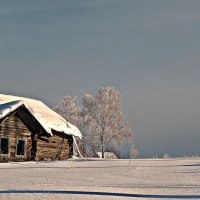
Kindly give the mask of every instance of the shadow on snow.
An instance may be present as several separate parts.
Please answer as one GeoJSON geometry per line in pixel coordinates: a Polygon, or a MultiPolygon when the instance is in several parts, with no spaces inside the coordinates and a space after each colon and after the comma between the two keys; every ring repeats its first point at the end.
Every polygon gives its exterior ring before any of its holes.
{"type": "Polygon", "coordinates": [[[83,195],[102,196],[108,196],[129,197],[146,198],[165,199],[169,198],[178,199],[199,199],[200,197],[200,195],[163,195],[145,194],[136,194],[122,193],[104,192],[99,192],[81,191],[73,191],[47,190],[2,190],[1,189],[0,194],[64,194],[79,195],[83,195]]]}

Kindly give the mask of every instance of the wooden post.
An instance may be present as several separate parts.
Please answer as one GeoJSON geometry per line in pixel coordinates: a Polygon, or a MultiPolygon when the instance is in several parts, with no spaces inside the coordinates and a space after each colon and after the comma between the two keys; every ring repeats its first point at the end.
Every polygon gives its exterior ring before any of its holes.
{"type": "Polygon", "coordinates": [[[36,157],[37,147],[37,140],[38,134],[32,134],[31,138],[32,140],[31,156],[31,158],[29,159],[34,161],[36,157]]]}
{"type": "Polygon", "coordinates": [[[69,147],[69,158],[72,158],[73,156],[73,137],[71,136],[68,137],[69,147]]]}

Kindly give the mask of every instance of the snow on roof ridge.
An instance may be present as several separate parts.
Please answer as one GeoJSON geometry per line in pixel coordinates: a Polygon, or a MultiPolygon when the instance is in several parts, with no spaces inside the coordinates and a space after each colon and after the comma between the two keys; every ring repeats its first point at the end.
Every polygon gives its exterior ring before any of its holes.
{"type": "Polygon", "coordinates": [[[13,102],[9,102],[4,104],[0,104],[0,119],[1,119],[5,117],[10,113],[12,112],[17,108],[22,105],[22,101],[11,101],[13,102]]]}
{"type": "Polygon", "coordinates": [[[8,95],[0,94],[0,106],[1,106],[0,110],[0,118],[1,118],[9,113],[13,108],[14,110],[19,103],[24,104],[24,105],[32,114],[36,119],[43,127],[46,131],[52,135],[52,129],[70,135],[76,136],[80,138],[83,136],[81,134],[77,127],[68,122],[62,117],[42,102],[38,100],[22,97],[8,95]],[[8,106],[10,103],[10,107],[8,106]],[[5,105],[3,106],[2,107],[1,105],[5,105]]]}
{"type": "Polygon", "coordinates": [[[4,100],[1,96],[13,99],[14,98],[16,98],[17,100],[17,98],[21,100],[21,101],[26,100],[30,101],[28,100],[33,101],[31,100],[36,101],[42,103],[44,102],[41,101],[36,99],[24,97],[16,96],[14,95],[0,94],[0,103],[2,99],[3,100],[4,100]]]}

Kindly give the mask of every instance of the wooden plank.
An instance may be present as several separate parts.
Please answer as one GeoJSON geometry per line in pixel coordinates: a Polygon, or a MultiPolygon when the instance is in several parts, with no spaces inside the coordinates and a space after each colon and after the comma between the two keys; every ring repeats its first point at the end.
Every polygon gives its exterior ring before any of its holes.
{"type": "MultiPolygon", "coordinates": [[[[1,156],[0,154],[0,162],[15,161],[23,161],[30,160],[31,155],[32,141],[31,135],[32,133],[30,131],[20,119],[16,115],[12,115],[1,123],[0,126],[0,136],[2,136],[9,137],[9,141],[10,145],[9,154],[11,156],[1,156]],[[27,156],[23,157],[16,156],[16,148],[17,138],[21,138],[26,139],[26,155],[27,156]]],[[[56,159],[65,160],[69,158],[69,136],[55,132],[54,131],[54,136],[47,139],[50,141],[37,139],[37,145],[36,160],[54,160],[56,159]]]]}

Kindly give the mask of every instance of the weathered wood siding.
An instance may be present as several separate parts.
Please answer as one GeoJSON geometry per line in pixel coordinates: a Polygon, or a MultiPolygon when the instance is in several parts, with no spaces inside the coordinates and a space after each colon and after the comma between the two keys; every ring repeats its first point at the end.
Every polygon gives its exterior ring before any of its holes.
{"type": "Polygon", "coordinates": [[[69,144],[68,137],[60,134],[54,134],[54,136],[49,138],[49,142],[44,141],[39,139],[37,141],[37,147],[36,160],[65,160],[69,158],[69,144]]]}
{"type": "Polygon", "coordinates": [[[1,123],[0,126],[0,136],[7,136],[5,137],[9,138],[9,152],[8,156],[6,155],[0,155],[0,162],[13,161],[23,161],[30,160],[30,155],[32,143],[31,138],[31,133],[28,129],[19,118],[14,115],[12,115],[1,123]],[[25,140],[26,148],[26,152],[25,156],[22,156],[16,155],[16,151],[17,139],[20,138],[24,140],[25,140]]]}
{"type": "MultiPolygon", "coordinates": [[[[32,134],[29,130],[24,124],[16,115],[12,115],[1,123],[0,126],[0,137],[3,136],[9,138],[9,153],[8,155],[4,155],[0,154],[0,162],[17,161],[26,161],[30,160],[31,156],[32,140],[31,136],[32,134]],[[16,155],[16,152],[17,138],[21,138],[26,141],[26,152],[25,156],[20,156],[16,155]]],[[[39,136],[37,140],[37,148],[35,160],[65,160],[72,156],[73,149],[73,141],[71,136],[60,134],[62,133],[55,132],[53,137],[46,137],[46,141],[39,136]]]]}

